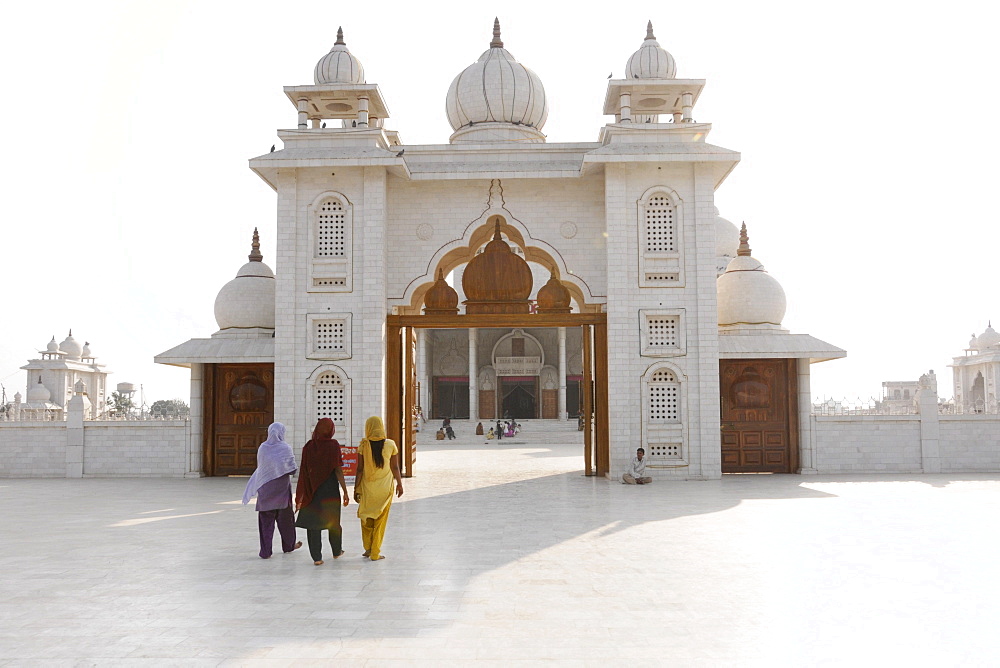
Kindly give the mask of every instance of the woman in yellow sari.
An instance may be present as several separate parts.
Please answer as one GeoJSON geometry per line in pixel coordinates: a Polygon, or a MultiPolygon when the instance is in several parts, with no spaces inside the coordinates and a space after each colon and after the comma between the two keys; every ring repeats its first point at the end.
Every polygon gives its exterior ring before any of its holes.
{"type": "Polygon", "coordinates": [[[365,549],[364,556],[376,561],[384,558],[380,552],[392,499],[394,480],[396,497],[400,497],[404,494],[399,466],[398,449],[394,441],[387,439],[383,422],[380,417],[372,416],[366,420],[365,435],[359,445],[354,498],[359,505],[357,515],[360,519],[363,543],[365,549]]]}

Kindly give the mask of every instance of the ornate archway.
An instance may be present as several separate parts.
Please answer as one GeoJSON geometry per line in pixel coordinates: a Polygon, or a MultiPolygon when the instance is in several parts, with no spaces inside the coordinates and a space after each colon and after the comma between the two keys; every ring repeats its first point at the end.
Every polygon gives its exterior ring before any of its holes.
{"type": "MultiPolygon", "coordinates": [[[[530,271],[525,260],[511,251],[510,246],[502,237],[506,229],[508,238],[523,240],[523,236],[500,215],[492,215],[486,224],[472,232],[468,245],[443,254],[430,274],[437,280],[427,280],[412,289],[409,307],[396,309],[396,314],[387,316],[386,425],[388,436],[402,444],[403,474],[412,477],[416,458],[416,425],[418,405],[416,374],[416,328],[451,329],[554,327],[579,327],[583,329],[584,367],[583,382],[584,468],[587,475],[605,475],[609,469],[609,419],[607,381],[607,319],[600,304],[587,304],[582,289],[559,279],[559,267],[554,258],[545,254],[538,259],[550,261],[552,276],[539,295],[534,310],[528,299],[532,289],[530,271]],[[460,313],[457,292],[445,282],[444,275],[464,262],[468,264],[463,280],[465,314],[460,313]],[[570,313],[570,302],[575,297],[581,312],[570,313]],[[483,253],[475,252],[485,244],[483,253]]],[[[511,392],[520,400],[528,389],[519,388],[511,392]]]]}

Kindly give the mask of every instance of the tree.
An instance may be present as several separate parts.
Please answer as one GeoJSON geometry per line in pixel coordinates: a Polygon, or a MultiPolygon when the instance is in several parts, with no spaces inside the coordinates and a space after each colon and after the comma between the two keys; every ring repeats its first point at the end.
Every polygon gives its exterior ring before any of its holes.
{"type": "Polygon", "coordinates": [[[160,400],[154,401],[150,408],[151,414],[158,416],[186,416],[189,412],[189,406],[182,399],[171,399],[167,400],[160,400]]]}
{"type": "Polygon", "coordinates": [[[119,416],[126,416],[130,415],[135,406],[129,395],[113,391],[106,401],[106,407],[107,411],[119,416]]]}

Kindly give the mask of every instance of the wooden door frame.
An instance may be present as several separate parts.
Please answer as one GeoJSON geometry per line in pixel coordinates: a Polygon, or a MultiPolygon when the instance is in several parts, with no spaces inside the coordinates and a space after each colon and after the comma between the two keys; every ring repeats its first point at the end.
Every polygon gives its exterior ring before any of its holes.
{"type": "Polygon", "coordinates": [[[580,327],[593,331],[594,402],[593,413],[596,426],[594,436],[596,475],[601,476],[608,474],[610,461],[608,387],[607,315],[603,313],[569,313],[561,314],[392,315],[388,315],[386,321],[386,375],[385,388],[387,437],[403,444],[401,468],[404,477],[413,477],[413,447],[403,439],[404,398],[403,383],[408,376],[403,353],[403,333],[409,328],[432,329],[533,328],[580,327]]]}

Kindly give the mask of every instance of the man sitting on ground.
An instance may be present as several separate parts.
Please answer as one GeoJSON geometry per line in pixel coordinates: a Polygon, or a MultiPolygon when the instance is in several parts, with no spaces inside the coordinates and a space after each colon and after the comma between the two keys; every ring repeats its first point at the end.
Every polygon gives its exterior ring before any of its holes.
{"type": "Polygon", "coordinates": [[[636,452],[636,457],[632,459],[630,467],[627,472],[623,475],[622,480],[623,484],[648,484],[652,482],[652,477],[645,476],[644,448],[639,447],[636,452]]]}

